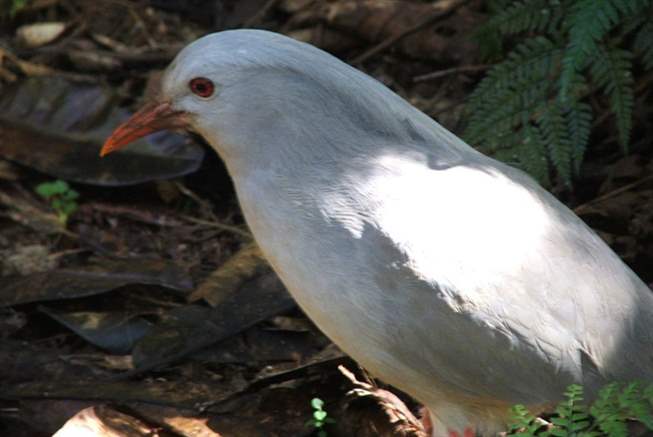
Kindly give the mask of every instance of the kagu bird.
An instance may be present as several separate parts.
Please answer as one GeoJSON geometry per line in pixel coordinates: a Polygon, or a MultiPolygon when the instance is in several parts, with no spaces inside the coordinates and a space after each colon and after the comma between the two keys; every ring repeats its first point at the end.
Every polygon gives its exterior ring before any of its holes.
{"type": "Polygon", "coordinates": [[[303,310],[333,341],[375,375],[415,397],[429,409],[435,436],[480,434],[491,435],[503,429],[509,407],[519,402],[537,410],[549,407],[571,382],[582,384],[590,394],[608,381],[640,379],[653,382],[653,293],[577,216],[523,173],[479,153],[377,81],[311,45],[266,31],[238,30],[207,35],[183,49],[164,74],[159,100],[147,105],[117,129],[102,148],[103,155],[151,132],[166,128],[189,128],[202,135],[224,160],[234,183],[245,218],[264,254],[303,310]]]}

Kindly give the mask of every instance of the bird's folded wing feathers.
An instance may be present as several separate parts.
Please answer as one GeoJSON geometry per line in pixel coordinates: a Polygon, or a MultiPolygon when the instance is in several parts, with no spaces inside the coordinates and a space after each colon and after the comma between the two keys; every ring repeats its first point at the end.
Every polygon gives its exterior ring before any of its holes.
{"type": "Polygon", "coordinates": [[[522,173],[488,160],[488,165],[460,166],[435,170],[420,162],[394,157],[380,158],[382,175],[369,177],[363,192],[383,197],[383,202],[369,202],[378,206],[372,214],[377,228],[403,256],[403,265],[414,277],[405,293],[412,294],[428,308],[421,312],[419,323],[433,326],[438,332],[432,332],[423,340],[433,351],[434,368],[450,370],[444,377],[478,393],[480,383],[490,395],[504,392],[518,402],[539,391],[544,399],[559,395],[570,382],[585,383],[591,391],[599,384],[616,378],[627,379],[632,375],[653,375],[653,340],[649,331],[653,325],[653,297],[648,289],[593,231],[570,211],[522,173]]]}

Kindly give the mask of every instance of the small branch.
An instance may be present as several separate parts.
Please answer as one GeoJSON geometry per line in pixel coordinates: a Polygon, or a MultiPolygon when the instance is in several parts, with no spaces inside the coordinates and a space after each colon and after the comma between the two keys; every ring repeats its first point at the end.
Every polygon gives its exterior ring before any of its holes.
{"type": "Polygon", "coordinates": [[[598,197],[578,206],[573,209],[576,214],[582,214],[584,210],[585,210],[592,205],[606,200],[614,197],[627,191],[629,191],[649,181],[653,180],[653,173],[639,180],[604,194],[598,197]]]}
{"type": "Polygon", "coordinates": [[[209,227],[213,227],[217,229],[233,233],[241,236],[247,239],[253,239],[252,235],[250,233],[235,226],[228,225],[213,221],[204,220],[189,216],[183,215],[179,217],[192,223],[193,223],[209,227]]]}
{"type": "Polygon", "coordinates": [[[399,33],[388,38],[351,61],[352,64],[360,64],[374,56],[384,51],[405,37],[421,30],[436,22],[448,17],[454,13],[459,8],[469,2],[469,0],[450,0],[449,2],[441,1],[436,4],[438,6],[442,5],[441,9],[437,11],[423,20],[399,33]]]}
{"type": "Polygon", "coordinates": [[[437,71],[417,76],[412,79],[414,83],[438,79],[449,75],[468,72],[474,72],[486,70],[490,65],[483,64],[479,65],[471,65],[456,67],[451,68],[437,71]]]}
{"type": "Polygon", "coordinates": [[[242,28],[250,28],[255,26],[259,24],[265,17],[269,12],[280,0],[268,0],[262,8],[260,8],[258,12],[243,23],[242,28]]]}
{"type": "MultiPolygon", "coordinates": [[[[3,58],[6,58],[18,67],[24,75],[32,77],[45,76],[60,76],[68,79],[74,81],[94,83],[98,81],[98,78],[88,75],[75,73],[54,69],[48,66],[23,60],[5,48],[0,47],[0,68],[3,63],[3,58]]],[[[12,79],[5,72],[4,75],[6,79],[12,79]]]]}

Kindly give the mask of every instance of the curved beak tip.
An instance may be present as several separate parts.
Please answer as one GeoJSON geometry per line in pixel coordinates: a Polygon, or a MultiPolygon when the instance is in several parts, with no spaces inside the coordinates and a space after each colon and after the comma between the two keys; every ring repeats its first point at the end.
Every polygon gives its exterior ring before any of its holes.
{"type": "Polygon", "coordinates": [[[103,157],[110,153],[114,152],[139,139],[152,133],[169,128],[183,128],[187,127],[187,122],[182,111],[178,111],[174,110],[169,102],[153,102],[145,105],[128,119],[117,127],[103,145],[98,156],[103,157]]]}
{"type": "Polygon", "coordinates": [[[115,149],[111,140],[111,138],[109,138],[104,144],[101,149],[99,153],[99,155],[101,158],[112,152],[115,149]]]}

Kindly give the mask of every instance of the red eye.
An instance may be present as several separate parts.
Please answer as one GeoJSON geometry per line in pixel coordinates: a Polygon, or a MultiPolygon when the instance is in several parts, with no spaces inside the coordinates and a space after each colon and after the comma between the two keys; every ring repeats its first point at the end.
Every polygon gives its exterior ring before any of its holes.
{"type": "Polygon", "coordinates": [[[210,97],[214,92],[214,85],[212,81],[206,78],[199,77],[191,80],[189,83],[190,90],[195,94],[201,97],[206,98],[210,97]]]}

